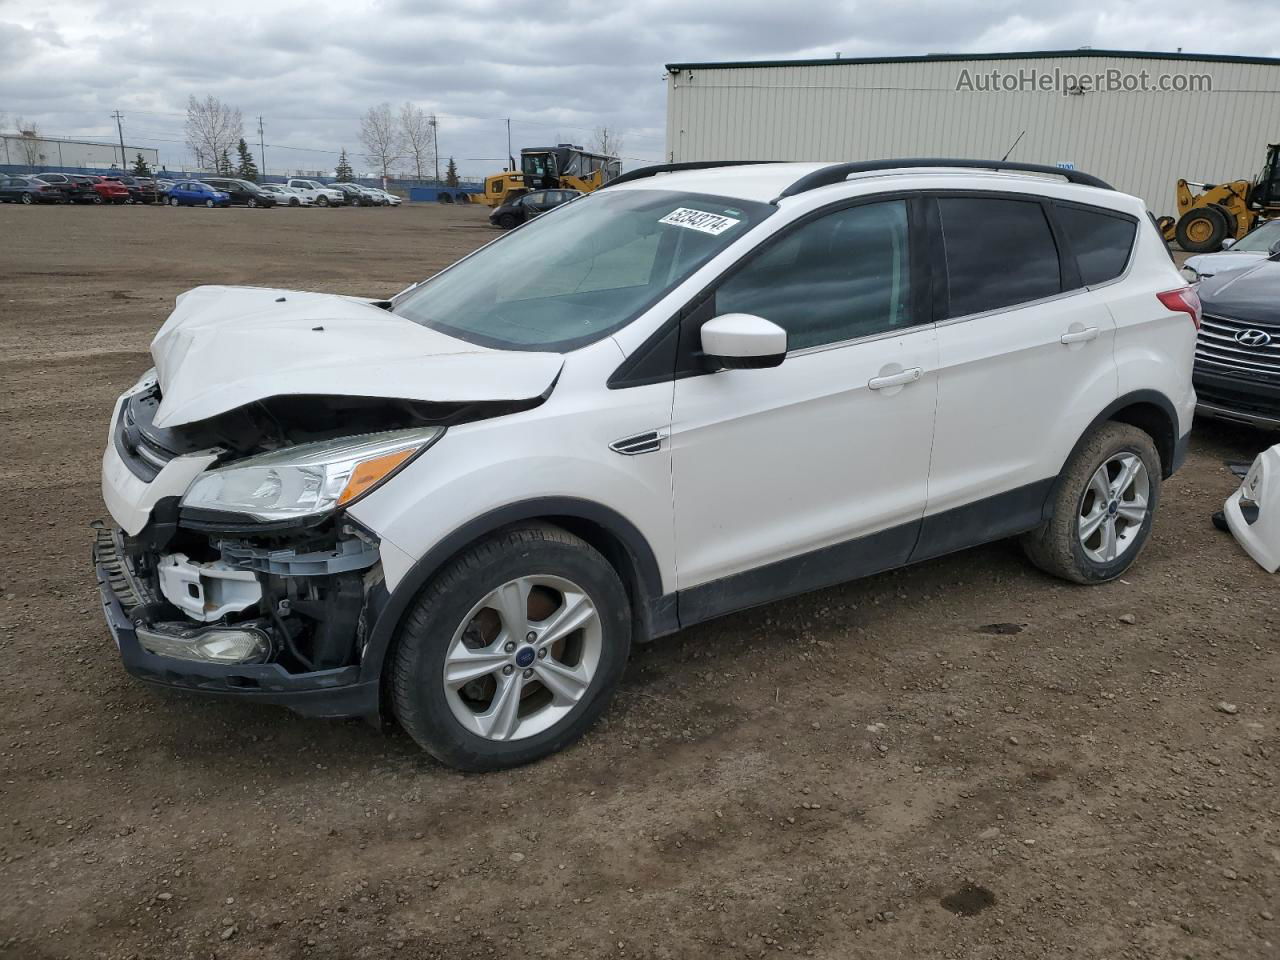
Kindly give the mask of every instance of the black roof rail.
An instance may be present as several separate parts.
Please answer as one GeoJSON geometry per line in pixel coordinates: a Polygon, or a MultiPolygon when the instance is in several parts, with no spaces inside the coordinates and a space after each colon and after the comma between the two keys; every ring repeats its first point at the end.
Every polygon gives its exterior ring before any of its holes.
{"type": "Polygon", "coordinates": [[[821,187],[842,182],[852,174],[908,168],[925,168],[930,167],[982,169],[996,171],[1015,171],[1060,176],[1072,183],[1110,190],[1115,189],[1103,180],[1081,171],[1039,164],[1017,162],[943,158],[907,158],[899,159],[850,162],[834,164],[804,176],[783,191],[773,202],[821,187]]]}
{"type": "Polygon", "coordinates": [[[600,189],[619,184],[631,182],[665,173],[745,165],[777,163],[781,161],[759,160],[719,160],[715,161],[693,161],[656,164],[636,169],[623,174],[603,185],[600,189]]]}

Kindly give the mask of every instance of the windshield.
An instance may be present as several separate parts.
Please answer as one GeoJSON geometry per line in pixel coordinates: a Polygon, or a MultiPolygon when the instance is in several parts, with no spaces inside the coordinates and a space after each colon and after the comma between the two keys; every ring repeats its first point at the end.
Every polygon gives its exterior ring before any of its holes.
{"type": "Polygon", "coordinates": [[[1231,252],[1268,252],[1271,246],[1280,240],[1280,220],[1272,220],[1258,227],[1246,235],[1230,248],[1231,252]]]}
{"type": "Polygon", "coordinates": [[[548,153],[526,154],[522,156],[521,161],[524,174],[539,179],[549,176],[554,176],[556,172],[555,167],[555,159],[553,155],[548,153]]]}
{"type": "Polygon", "coordinates": [[[517,229],[434,278],[398,297],[392,311],[420,324],[464,340],[501,349],[567,351],[592,342],[626,325],[708,260],[774,211],[772,205],[707,195],[643,189],[599,192],[571,201],[517,229]]]}

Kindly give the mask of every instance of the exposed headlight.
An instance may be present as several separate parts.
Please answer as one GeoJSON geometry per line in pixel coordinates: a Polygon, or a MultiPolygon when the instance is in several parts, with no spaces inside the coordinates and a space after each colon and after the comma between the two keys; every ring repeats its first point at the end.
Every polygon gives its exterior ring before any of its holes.
{"type": "Polygon", "coordinates": [[[320,515],[348,505],[377,487],[442,436],[445,428],[435,427],[363,435],[295,446],[250,458],[199,476],[183,498],[182,505],[188,508],[237,513],[268,522],[320,515]]]}
{"type": "Polygon", "coordinates": [[[1197,283],[1204,277],[1194,267],[1184,264],[1180,270],[1181,275],[1190,283],[1197,283]]]}

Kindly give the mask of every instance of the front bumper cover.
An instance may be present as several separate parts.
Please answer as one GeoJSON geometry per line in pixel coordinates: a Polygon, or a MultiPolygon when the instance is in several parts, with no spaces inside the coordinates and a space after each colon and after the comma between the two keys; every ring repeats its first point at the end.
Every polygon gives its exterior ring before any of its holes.
{"type": "Polygon", "coordinates": [[[166,657],[145,651],[116,591],[122,586],[119,564],[100,537],[93,550],[93,560],[105,619],[127,671],[136,678],[155,685],[284,706],[297,713],[314,717],[373,717],[379,713],[379,680],[361,677],[361,668],[355,665],[307,673],[290,673],[276,663],[226,665],[166,657]]]}

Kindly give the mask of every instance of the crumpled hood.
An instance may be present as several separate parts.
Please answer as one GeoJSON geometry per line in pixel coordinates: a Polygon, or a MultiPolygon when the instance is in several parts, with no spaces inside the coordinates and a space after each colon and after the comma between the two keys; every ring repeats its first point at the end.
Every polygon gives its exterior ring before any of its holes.
{"type": "Polygon", "coordinates": [[[407,320],[359,298],[256,287],[202,286],[178,296],[176,307],[150,345],[163,397],[153,422],[163,428],[200,421],[259,400],[288,395],[335,395],[441,402],[525,400],[545,395],[564,364],[560,354],[490,349],[447,336],[407,320]]]}

